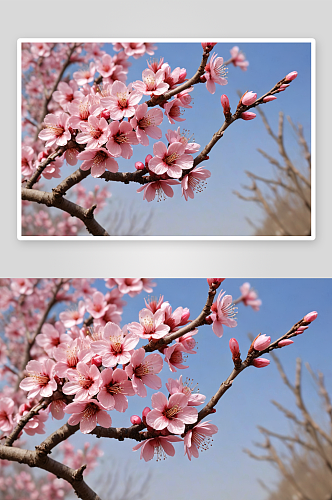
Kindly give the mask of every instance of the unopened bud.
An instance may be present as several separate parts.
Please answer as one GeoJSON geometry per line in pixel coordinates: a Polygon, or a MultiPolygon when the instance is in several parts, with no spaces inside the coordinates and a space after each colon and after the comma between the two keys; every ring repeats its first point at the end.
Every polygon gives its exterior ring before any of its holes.
{"type": "Polygon", "coordinates": [[[145,165],[141,162],[136,162],[135,165],[136,170],[143,170],[145,167],[145,165]]]}
{"type": "Polygon", "coordinates": [[[289,84],[283,84],[279,87],[279,91],[284,91],[288,86],[289,88],[289,84]]]}
{"type": "Polygon", "coordinates": [[[256,116],[256,114],[252,112],[247,111],[242,113],[241,112],[240,118],[242,118],[244,120],[251,120],[255,118],[256,116]]]}
{"type": "Polygon", "coordinates": [[[97,366],[98,367],[100,367],[102,364],[102,356],[97,355],[95,356],[91,359],[91,363],[97,366]]]}
{"type": "Polygon", "coordinates": [[[247,92],[242,96],[241,100],[243,105],[248,106],[252,104],[256,101],[257,97],[257,94],[250,91],[251,92],[247,92]]]}
{"type": "Polygon", "coordinates": [[[269,102],[277,99],[277,97],[273,95],[269,95],[271,96],[267,96],[263,98],[263,102],[269,102]]]}
{"type": "Polygon", "coordinates": [[[206,77],[203,75],[201,76],[200,77],[200,81],[203,83],[207,82],[206,81],[206,77]]]}
{"type": "Polygon", "coordinates": [[[130,418],[130,422],[134,425],[137,425],[141,423],[142,421],[140,417],[136,415],[132,415],[130,418]]]}
{"type": "Polygon", "coordinates": [[[316,319],[318,315],[319,314],[315,311],[313,311],[309,313],[302,319],[306,322],[310,323],[316,319]]]}
{"type": "Polygon", "coordinates": [[[206,324],[211,325],[213,322],[212,318],[210,317],[212,316],[209,316],[205,318],[205,320],[206,324]]]}
{"type": "Polygon", "coordinates": [[[286,75],[285,79],[288,81],[292,81],[293,80],[297,77],[298,73],[295,71],[293,71],[286,75]]]}
{"type": "Polygon", "coordinates": [[[147,415],[151,410],[149,407],[145,407],[142,412],[143,421],[145,419],[147,415]]]}
{"type": "Polygon", "coordinates": [[[289,339],[285,339],[283,340],[279,342],[278,341],[278,346],[281,347],[289,345],[295,343],[291,340],[289,339]]]}
{"type": "Polygon", "coordinates": [[[255,358],[252,363],[255,367],[259,368],[268,366],[270,363],[270,361],[268,359],[264,358],[255,358]]]}
{"type": "Polygon", "coordinates": [[[148,167],[148,165],[149,161],[154,157],[150,154],[146,156],[145,161],[145,166],[148,167]]]}
{"type": "Polygon", "coordinates": [[[226,278],[207,278],[207,283],[208,281],[209,286],[216,286],[221,284],[225,279],[226,278]]]}
{"type": "Polygon", "coordinates": [[[264,350],[270,345],[271,341],[271,337],[264,334],[262,335],[261,335],[257,338],[256,339],[253,344],[254,349],[258,351],[262,351],[264,350]]]}
{"type": "Polygon", "coordinates": [[[233,358],[235,357],[236,359],[240,354],[239,345],[236,339],[235,338],[231,338],[229,341],[229,345],[233,358]]]}
{"type": "Polygon", "coordinates": [[[211,51],[212,49],[217,43],[209,42],[201,42],[202,47],[204,50],[211,51]]]}

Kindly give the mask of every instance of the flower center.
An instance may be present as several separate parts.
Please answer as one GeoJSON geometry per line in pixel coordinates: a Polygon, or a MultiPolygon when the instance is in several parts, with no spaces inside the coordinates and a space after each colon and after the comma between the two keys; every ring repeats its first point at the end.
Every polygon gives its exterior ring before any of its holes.
{"type": "Polygon", "coordinates": [[[148,334],[153,332],[154,330],[154,323],[153,318],[149,317],[144,317],[141,321],[141,323],[144,329],[145,333],[147,333],[148,334]]]}
{"type": "Polygon", "coordinates": [[[153,121],[151,117],[148,115],[147,115],[140,120],[139,120],[138,124],[139,128],[141,128],[143,129],[149,126],[153,125],[153,121]]]}
{"type": "Polygon", "coordinates": [[[151,371],[149,364],[147,363],[143,363],[136,367],[135,372],[136,377],[141,378],[141,377],[150,373],[154,371],[152,369],[151,371]]]}
{"type": "MultiPolygon", "coordinates": [[[[93,165],[98,165],[106,160],[108,157],[107,153],[106,153],[103,151],[98,151],[95,156],[93,160],[93,165]]],[[[95,308],[96,311],[100,312],[101,308],[101,306],[100,305],[96,305],[95,308]]]]}
{"type": "Polygon", "coordinates": [[[114,138],[116,142],[120,144],[129,142],[128,138],[124,132],[123,134],[119,134],[114,138]]]}
{"type": "Polygon", "coordinates": [[[177,405],[176,405],[172,407],[163,411],[163,415],[167,418],[171,420],[171,419],[175,418],[177,414],[178,414],[181,409],[182,408],[177,405]]]}
{"type": "Polygon", "coordinates": [[[122,351],[122,337],[120,336],[110,336],[110,340],[112,349],[113,352],[117,353],[121,353],[122,351]]]}
{"type": "Polygon", "coordinates": [[[79,360],[78,361],[77,352],[77,348],[68,349],[66,350],[67,362],[68,366],[71,368],[77,367],[76,366],[77,364],[79,360]]]}
{"type": "Polygon", "coordinates": [[[103,132],[101,130],[93,128],[90,124],[90,133],[91,137],[95,139],[99,139],[103,132]]]}
{"type": "Polygon", "coordinates": [[[81,120],[86,121],[88,120],[89,114],[89,105],[86,101],[86,103],[80,102],[79,107],[79,113],[81,120]]]}
{"type": "Polygon", "coordinates": [[[120,107],[123,108],[127,108],[127,101],[128,103],[127,93],[120,93],[120,92],[116,94],[117,96],[118,102],[120,107]]]}
{"type": "Polygon", "coordinates": [[[178,153],[176,152],[175,152],[170,155],[166,156],[165,155],[164,161],[167,165],[171,165],[180,157],[178,153]]]}
{"type": "Polygon", "coordinates": [[[47,125],[47,128],[51,130],[55,136],[59,137],[60,136],[63,134],[64,130],[62,127],[53,125],[47,125]]]}
{"type": "Polygon", "coordinates": [[[153,75],[149,75],[144,78],[144,82],[148,91],[151,91],[155,89],[155,79],[153,75]]]}
{"type": "Polygon", "coordinates": [[[171,362],[174,363],[182,363],[183,359],[182,352],[180,351],[174,351],[171,357],[171,362]]]}
{"type": "Polygon", "coordinates": [[[36,373],[31,373],[33,374],[29,374],[29,376],[33,377],[36,382],[39,386],[43,386],[47,385],[50,379],[48,375],[44,374],[36,373]]]}
{"type": "Polygon", "coordinates": [[[110,383],[105,387],[107,392],[110,394],[118,394],[122,393],[122,388],[120,384],[118,383],[114,384],[110,383]]]}
{"type": "Polygon", "coordinates": [[[93,380],[91,379],[85,379],[81,374],[80,376],[79,385],[84,389],[88,389],[92,386],[93,382],[93,380]]]}
{"type": "Polygon", "coordinates": [[[91,418],[93,416],[99,411],[99,407],[93,403],[89,403],[83,412],[83,415],[82,420],[87,420],[91,418]]]}

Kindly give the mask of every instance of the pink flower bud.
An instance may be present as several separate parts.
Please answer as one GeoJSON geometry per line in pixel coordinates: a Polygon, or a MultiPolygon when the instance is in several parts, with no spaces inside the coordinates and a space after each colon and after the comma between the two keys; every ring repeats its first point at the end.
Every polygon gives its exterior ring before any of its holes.
{"type": "Polygon", "coordinates": [[[285,339],[283,340],[279,342],[278,341],[278,346],[281,347],[289,345],[295,343],[291,340],[289,339],[285,339]]]}
{"type": "Polygon", "coordinates": [[[228,95],[223,94],[221,97],[221,104],[224,110],[224,111],[228,112],[230,111],[230,107],[229,100],[227,96],[228,95]]]}
{"type": "Polygon", "coordinates": [[[142,421],[140,417],[136,415],[132,415],[130,418],[130,422],[134,425],[137,425],[141,423],[142,421]]]}
{"type": "Polygon", "coordinates": [[[258,358],[254,359],[252,364],[256,367],[259,368],[268,366],[270,363],[270,361],[268,359],[264,358],[258,358]]]}
{"type": "Polygon", "coordinates": [[[207,278],[207,283],[208,281],[209,286],[214,285],[220,284],[226,279],[224,278],[207,278]]]}
{"type": "Polygon", "coordinates": [[[149,160],[150,161],[153,157],[153,156],[149,154],[149,155],[146,156],[145,161],[145,166],[148,167],[149,160]]]}
{"type": "Polygon", "coordinates": [[[146,418],[147,414],[152,410],[148,407],[145,407],[142,412],[142,415],[143,419],[146,418]]]}
{"type": "Polygon", "coordinates": [[[246,93],[245,93],[243,97],[242,98],[242,104],[248,106],[252,104],[256,101],[257,97],[257,94],[251,91],[246,93]]]}
{"type": "Polygon", "coordinates": [[[243,120],[251,120],[255,118],[256,116],[256,114],[252,112],[246,111],[247,112],[243,112],[240,116],[243,120]]]}
{"type": "Polygon", "coordinates": [[[135,165],[136,170],[143,170],[145,167],[145,165],[141,162],[136,162],[135,165]]]}
{"type": "Polygon", "coordinates": [[[279,88],[280,91],[284,91],[289,85],[290,84],[282,84],[279,88]]]}
{"type": "Polygon", "coordinates": [[[208,42],[202,43],[204,42],[201,43],[203,49],[206,50],[206,49],[210,50],[218,43],[208,42]]]}
{"type": "Polygon", "coordinates": [[[271,337],[264,334],[262,335],[261,335],[255,340],[253,345],[254,349],[258,351],[262,351],[266,349],[270,344],[271,342],[271,337]]]}
{"type": "Polygon", "coordinates": [[[200,81],[203,83],[207,82],[206,81],[206,77],[203,75],[201,76],[200,77],[200,81]]]}
{"type": "Polygon", "coordinates": [[[277,97],[273,95],[269,95],[271,96],[267,96],[263,98],[263,102],[269,102],[277,99],[277,97]]]}
{"type": "Polygon", "coordinates": [[[295,79],[297,77],[298,73],[295,71],[293,71],[286,75],[286,77],[285,77],[287,81],[291,81],[295,79]]]}
{"type": "Polygon", "coordinates": [[[98,367],[100,367],[102,364],[102,357],[98,355],[94,356],[91,360],[91,363],[97,366],[98,367]]]}
{"type": "Polygon", "coordinates": [[[306,326],[301,326],[299,327],[298,327],[297,331],[301,332],[301,333],[310,327],[306,326]]]}
{"type": "Polygon", "coordinates": [[[313,311],[309,313],[302,319],[306,322],[310,323],[316,319],[318,315],[319,314],[315,311],[313,311]]]}
{"type": "Polygon", "coordinates": [[[231,338],[229,341],[229,345],[231,352],[233,356],[234,357],[238,357],[240,353],[239,346],[239,345],[236,339],[235,338],[231,338]]]}

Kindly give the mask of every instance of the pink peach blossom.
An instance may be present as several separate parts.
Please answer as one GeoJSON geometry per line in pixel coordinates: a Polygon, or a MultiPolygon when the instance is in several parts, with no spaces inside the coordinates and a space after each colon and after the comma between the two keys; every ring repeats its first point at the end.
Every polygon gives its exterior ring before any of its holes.
{"type": "Polygon", "coordinates": [[[97,423],[102,427],[107,428],[111,427],[112,423],[112,419],[108,414],[105,407],[95,399],[89,399],[85,401],[76,401],[67,405],[64,411],[71,415],[68,421],[68,424],[73,426],[80,423],[80,429],[82,433],[86,434],[92,431],[96,427],[97,423]]]}
{"type": "Polygon", "coordinates": [[[173,100],[166,102],[163,106],[165,113],[170,123],[174,125],[175,121],[181,122],[179,121],[185,121],[185,118],[181,118],[182,113],[180,107],[182,103],[180,99],[175,98],[173,100]]]}
{"type": "Polygon", "coordinates": [[[250,306],[254,309],[252,310],[258,311],[262,303],[262,302],[259,298],[258,300],[258,295],[256,291],[251,287],[250,283],[246,282],[240,286],[241,296],[241,301],[242,299],[244,305],[246,306],[250,306]]]}
{"type": "Polygon", "coordinates": [[[89,83],[93,81],[96,70],[96,65],[92,62],[91,62],[88,69],[84,69],[73,73],[73,77],[77,84],[81,86],[87,83],[89,83]]]}
{"type": "Polygon", "coordinates": [[[136,81],[132,84],[134,88],[145,95],[160,95],[164,93],[168,90],[169,86],[168,84],[164,82],[165,73],[162,69],[158,70],[155,74],[151,69],[145,69],[142,74],[142,81],[136,81]]]}
{"type": "Polygon", "coordinates": [[[132,145],[137,145],[139,142],[131,124],[127,122],[123,121],[120,123],[117,121],[113,121],[109,126],[109,137],[107,142],[106,147],[112,156],[116,157],[121,156],[126,159],[130,159],[133,153],[132,145]]]}
{"type": "Polygon", "coordinates": [[[85,312],[85,305],[83,301],[79,301],[77,309],[69,310],[64,311],[60,313],[59,317],[62,322],[66,328],[71,328],[72,326],[81,324],[83,321],[84,316],[85,312]]]}
{"type": "Polygon", "coordinates": [[[176,393],[171,395],[168,401],[164,394],[160,392],[153,394],[151,400],[153,409],[147,414],[146,421],[149,426],[156,430],[161,430],[166,429],[170,432],[176,434],[182,434],[185,429],[185,424],[191,424],[197,422],[198,413],[196,408],[188,406],[188,397],[181,393],[176,393]]]}
{"type": "Polygon", "coordinates": [[[76,142],[79,144],[86,144],[86,149],[94,149],[100,147],[107,142],[110,132],[109,127],[107,121],[103,118],[98,119],[96,116],[90,115],[87,123],[82,122],[81,121],[79,127],[83,131],[76,136],[76,142]]]}
{"type": "Polygon", "coordinates": [[[155,438],[151,438],[143,441],[133,447],[133,451],[137,451],[141,447],[140,458],[141,459],[143,458],[146,462],[152,459],[156,455],[157,462],[166,458],[166,454],[170,456],[175,456],[175,450],[171,442],[178,442],[183,440],[180,437],[171,435],[163,436],[162,435],[155,438]]]}
{"type": "Polygon", "coordinates": [[[200,145],[194,142],[189,142],[190,138],[186,137],[186,135],[180,133],[180,127],[178,127],[177,130],[172,131],[174,130],[169,129],[165,135],[167,139],[170,144],[174,142],[179,142],[185,145],[186,147],[184,153],[187,154],[194,154],[198,152],[200,148],[200,145]]]}
{"type": "Polygon", "coordinates": [[[50,359],[46,359],[45,361],[41,362],[34,360],[29,361],[26,367],[26,371],[28,372],[28,376],[22,380],[19,386],[22,389],[29,392],[27,396],[28,399],[38,397],[50,397],[57,388],[57,384],[54,378],[54,370],[55,362],[50,359]]]}
{"type": "Polygon", "coordinates": [[[223,65],[223,57],[217,57],[217,53],[213,53],[209,62],[205,67],[205,71],[204,76],[206,80],[206,88],[211,94],[215,93],[216,88],[215,84],[224,85],[228,83],[225,77],[226,73],[225,69],[223,65]]]}
{"type": "Polygon", "coordinates": [[[173,197],[174,193],[172,188],[169,186],[179,184],[179,182],[175,180],[171,179],[164,180],[160,179],[161,180],[151,182],[144,185],[137,189],[137,192],[140,192],[144,190],[143,200],[150,202],[154,200],[157,192],[158,200],[156,201],[166,200],[166,197],[173,197]]]}
{"type": "Polygon", "coordinates": [[[204,403],[206,396],[198,393],[194,393],[194,388],[191,388],[188,383],[183,383],[182,375],[180,375],[179,379],[175,380],[169,377],[167,384],[166,382],[166,387],[170,394],[180,393],[185,394],[188,398],[188,406],[198,406],[204,403]]]}
{"type": "Polygon", "coordinates": [[[98,148],[94,149],[90,149],[83,151],[76,156],[80,160],[84,160],[80,167],[83,171],[91,169],[91,175],[96,178],[101,176],[106,170],[115,173],[119,170],[119,166],[117,162],[105,148],[98,148]]]}
{"type": "Polygon", "coordinates": [[[205,179],[209,178],[211,176],[211,172],[203,167],[198,166],[192,170],[186,175],[185,175],[181,181],[182,194],[187,202],[188,198],[194,199],[194,192],[202,192],[206,185],[205,179]]]}
{"type": "Polygon", "coordinates": [[[7,397],[1,397],[0,400],[0,430],[7,434],[11,432],[13,428],[14,425],[12,415],[13,415],[14,407],[14,402],[11,398],[7,397]]]}
{"type": "Polygon", "coordinates": [[[232,57],[232,61],[231,62],[236,66],[240,67],[243,71],[246,71],[249,65],[249,62],[245,60],[245,56],[242,51],[240,51],[239,47],[235,46],[230,51],[232,57]]]}
{"type": "Polygon", "coordinates": [[[161,109],[152,108],[148,110],[148,107],[146,103],[138,105],[135,111],[135,115],[130,121],[130,123],[135,130],[139,142],[145,146],[149,146],[149,140],[147,136],[149,136],[155,139],[160,139],[162,136],[162,132],[157,126],[161,124],[163,120],[163,114],[161,109]]]}
{"type": "Polygon", "coordinates": [[[185,369],[189,367],[188,365],[184,365],[183,362],[184,362],[184,358],[183,354],[185,350],[181,343],[175,343],[169,347],[165,348],[163,353],[165,356],[165,360],[168,364],[171,371],[176,373],[177,369],[185,369]]]}
{"type": "Polygon", "coordinates": [[[48,323],[44,323],[41,330],[41,333],[36,336],[36,343],[45,350],[46,353],[53,358],[55,349],[62,343],[66,342],[68,339],[63,324],[60,322],[56,322],[54,326],[48,323]]]}
{"type": "Polygon", "coordinates": [[[213,310],[211,316],[213,323],[212,328],[214,333],[220,338],[223,334],[223,325],[227,326],[231,328],[236,327],[237,323],[234,317],[236,314],[235,309],[232,303],[232,295],[224,295],[226,292],[221,291],[218,296],[217,301],[212,307],[211,310],[213,310]]]}
{"type": "Polygon", "coordinates": [[[101,318],[105,313],[107,309],[108,305],[103,294],[102,293],[97,291],[92,296],[92,301],[91,299],[87,299],[87,304],[86,309],[93,317],[95,319],[101,318]]]}
{"type": "Polygon", "coordinates": [[[139,312],[139,323],[135,322],[128,324],[128,328],[130,332],[140,337],[149,339],[151,337],[154,339],[158,339],[163,337],[170,331],[170,327],[164,324],[165,314],[162,310],[155,311],[157,313],[152,313],[150,309],[144,308],[139,312]]]}
{"type": "Polygon", "coordinates": [[[102,339],[91,343],[91,347],[94,352],[102,356],[102,362],[104,367],[112,367],[118,364],[125,364],[129,362],[132,354],[132,351],[139,341],[139,337],[132,334],[125,334],[125,327],[122,331],[119,326],[113,323],[108,322],[103,329],[102,339]]]}
{"type": "Polygon", "coordinates": [[[130,91],[124,83],[119,81],[115,81],[111,88],[111,92],[109,96],[101,99],[101,104],[109,110],[111,119],[114,120],[120,120],[125,117],[128,118],[132,117],[135,113],[135,109],[142,97],[142,92],[136,91],[130,91]]]}
{"type": "Polygon", "coordinates": [[[45,128],[38,134],[38,138],[46,141],[45,147],[49,147],[55,145],[62,146],[66,145],[71,138],[71,134],[68,127],[69,114],[62,112],[57,115],[53,114],[47,114],[44,119],[45,128]]]}
{"type": "Polygon", "coordinates": [[[199,450],[203,451],[208,449],[211,445],[211,441],[210,437],[219,431],[216,425],[210,424],[208,420],[207,422],[200,422],[185,434],[184,439],[184,449],[190,461],[192,457],[198,458],[199,454],[199,450]]]}
{"type": "MultiPolygon", "coordinates": [[[[35,169],[32,162],[34,155],[34,150],[29,146],[23,146],[21,150],[21,171],[22,175],[27,176],[25,177],[31,176],[35,169]]],[[[162,113],[161,109],[160,112],[162,113]]]]}
{"type": "Polygon", "coordinates": [[[77,83],[73,79],[68,83],[61,81],[58,85],[57,90],[52,94],[52,98],[61,105],[64,111],[68,111],[68,104],[72,102],[77,95],[78,87],[77,83]]]}
{"type": "Polygon", "coordinates": [[[149,355],[144,359],[145,355],[145,350],[142,347],[134,352],[131,358],[130,363],[125,369],[127,375],[132,381],[132,385],[135,392],[139,397],[147,397],[147,392],[145,385],[153,389],[160,389],[162,385],[161,379],[156,374],[162,370],[163,364],[163,359],[159,354],[153,353],[149,355]]]}
{"type": "Polygon", "coordinates": [[[193,157],[185,153],[186,146],[179,142],[172,142],[167,149],[165,144],[161,142],[158,142],[153,145],[153,152],[155,156],[149,161],[148,168],[157,175],[161,175],[165,173],[170,177],[175,178],[180,178],[182,174],[182,170],[190,169],[193,165],[193,157]]]}
{"type": "Polygon", "coordinates": [[[78,362],[76,368],[77,369],[68,369],[66,375],[70,382],[65,383],[62,389],[63,393],[67,395],[75,395],[75,401],[82,401],[91,398],[99,392],[99,388],[102,382],[100,373],[97,367],[93,364],[89,367],[83,362],[78,362]]]}
{"type": "Polygon", "coordinates": [[[100,402],[106,409],[111,410],[115,409],[120,412],[125,412],[128,407],[128,401],[125,395],[133,396],[135,393],[132,383],[128,378],[126,371],[118,368],[114,370],[110,368],[107,368],[102,371],[101,376],[102,381],[99,393],[97,397],[100,402]]]}

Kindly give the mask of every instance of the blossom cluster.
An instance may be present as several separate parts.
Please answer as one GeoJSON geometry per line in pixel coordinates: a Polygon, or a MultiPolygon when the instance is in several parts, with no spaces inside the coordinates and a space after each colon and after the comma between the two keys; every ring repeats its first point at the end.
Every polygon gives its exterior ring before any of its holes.
{"type": "MultiPolygon", "coordinates": [[[[196,337],[200,326],[209,325],[218,338],[222,337],[224,327],[233,328],[237,326],[236,305],[241,303],[258,311],[261,303],[256,291],[247,283],[242,284],[240,297],[235,300],[223,290],[216,293],[224,278],[208,278],[209,294],[216,295],[216,300],[210,304],[210,312],[200,324],[192,321],[189,308],[181,306],[174,309],[164,296],[144,298],[145,306],[139,311],[138,319],[121,326],[125,297],[133,298],[144,292],[151,294],[156,284],[151,278],[109,278],[104,280],[105,292],[95,287],[94,280],[80,279],[1,279],[0,286],[0,308],[5,319],[4,340],[0,339],[0,359],[1,379],[5,382],[0,395],[0,429],[5,437],[15,433],[16,425],[25,417],[24,432],[30,436],[45,433],[47,419],[63,420],[68,414],[68,425],[78,425],[83,434],[92,433],[98,426],[109,430],[116,414],[129,412],[130,397],[146,398],[152,389],[151,408],[147,405],[142,412],[142,416],[132,415],[128,418],[133,426],[128,428],[144,431],[133,451],[140,449],[141,458],[148,461],[155,455],[159,459],[175,453],[173,442],[182,442],[189,461],[209,446],[211,436],[217,432],[217,426],[203,419],[216,411],[205,406],[202,413],[196,408],[206,403],[206,396],[197,391],[180,374],[177,378],[169,377],[165,385],[168,397],[161,390],[163,385],[161,373],[165,367],[172,373],[189,368],[188,356],[196,354],[196,337]],[[49,314],[54,305],[63,303],[62,310],[53,318],[45,316],[45,306],[49,314]],[[36,405],[43,403],[43,407],[36,412],[36,405]],[[28,359],[27,365],[22,366],[22,359],[28,359]]],[[[297,326],[276,343],[271,343],[271,337],[265,334],[257,336],[249,349],[247,363],[259,368],[268,365],[269,361],[258,356],[272,347],[279,348],[292,344],[292,338],[303,333],[318,314],[314,312],[305,316],[297,326]]],[[[240,349],[236,339],[230,339],[230,347],[235,368],[241,369],[240,349]]]]}
{"type": "MultiPolygon", "coordinates": [[[[23,138],[22,155],[22,175],[26,179],[32,176],[39,164],[60,146],[65,150],[44,168],[41,175],[46,179],[61,178],[60,170],[65,160],[72,167],[81,159],[81,170],[88,170],[93,177],[100,177],[107,171],[115,174],[119,169],[119,158],[131,159],[134,145],[149,146],[149,137],[157,141],[153,145],[153,155],[148,155],[145,161],[145,168],[151,180],[136,191],[144,191],[144,199],[151,202],[158,193],[158,199],[173,195],[172,185],[180,184],[185,199],[194,198],[194,192],[200,192],[211,173],[202,166],[194,168],[192,155],[199,151],[200,145],[189,142],[185,134],[169,129],[166,135],[168,145],[161,141],[162,133],[159,127],[165,118],[171,125],[185,120],[182,115],[184,109],[192,108],[192,86],[159,103],[159,107],[150,107],[141,99],[161,96],[187,81],[187,70],[176,66],[173,70],[162,58],[149,62],[142,74],[142,79],[126,84],[130,57],[137,59],[145,54],[153,55],[157,47],[152,43],[113,43],[114,55],[107,54],[97,43],[73,44],[24,43],[22,47],[22,67],[26,82],[22,98],[23,129],[26,133],[23,138]],[[67,58],[67,66],[74,63],[83,65],[84,69],[72,72],[72,78],[56,82],[56,73],[67,58]],[[46,88],[53,88],[48,102],[46,115],[40,115],[46,88]],[[34,128],[41,120],[43,126],[42,130],[34,128]]],[[[226,74],[222,58],[213,53],[201,79],[210,93],[215,93],[215,85],[227,85],[226,74]]],[[[240,51],[234,52],[230,60],[236,67],[240,51]]],[[[208,47],[202,43],[203,49],[210,50],[216,43],[208,47]]]]}

